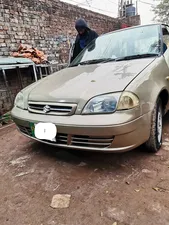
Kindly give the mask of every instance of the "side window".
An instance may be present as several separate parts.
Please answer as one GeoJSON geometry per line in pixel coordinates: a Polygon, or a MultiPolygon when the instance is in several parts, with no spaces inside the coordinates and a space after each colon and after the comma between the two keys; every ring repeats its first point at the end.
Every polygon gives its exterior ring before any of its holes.
{"type": "Polygon", "coordinates": [[[167,49],[168,47],[169,49],[169,27],[165,26],[162,27],[163,37],[163,42],[164,42],[163,47],[163,51],[164,53],[167,49]]]}

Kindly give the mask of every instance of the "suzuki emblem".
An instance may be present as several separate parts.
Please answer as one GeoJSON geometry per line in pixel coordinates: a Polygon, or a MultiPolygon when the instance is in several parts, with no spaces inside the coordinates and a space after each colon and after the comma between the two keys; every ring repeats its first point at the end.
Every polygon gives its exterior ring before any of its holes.
{"type": "Polygon", "coordinates": [[[50,106],[46,105],[43,109],[43,112],[46,113],[50,112],[50,106]]]}

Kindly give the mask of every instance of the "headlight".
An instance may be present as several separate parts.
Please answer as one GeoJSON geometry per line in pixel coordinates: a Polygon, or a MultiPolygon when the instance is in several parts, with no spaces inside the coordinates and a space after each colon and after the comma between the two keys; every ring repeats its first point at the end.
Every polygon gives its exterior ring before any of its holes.
{"type": "Polygon", "coordinates": [[[126,110],[134,108],[138,106],[139,106],[139,101],[138,97],[134,94],[130,92],[125,92],[121,93],[116,93],[108,94],[100,96],[95,97],[88,102],[83,111],[82,114],[97,114],[112,113],[116,111],[116,110],[120,111],[121,110],[126,110]]]}
{"type": "Polygon", "coordinates": [[[14,105],[18,107],[19,108],[24,109],[24,98],[22,93],[20,92],[19,92],[16,97],[15,100],[14,105]]]}
{"type": "Polygon", "coordinates": [[[117,108],[117,110],[125,110],[134,108],[138,106],[139,106],[139,101],[138,97],[134,94],[130,92],[123,92],[120,98],[117,108]]]}
{"type": "Polygon", "coordinates": [[[83,114],[99,114],[108,113],[112,113],[116,110],[117,106],[121,93],[116,93],[112,94],[109,94],[95,97],[88,102],[83,111],[83,114]]]}

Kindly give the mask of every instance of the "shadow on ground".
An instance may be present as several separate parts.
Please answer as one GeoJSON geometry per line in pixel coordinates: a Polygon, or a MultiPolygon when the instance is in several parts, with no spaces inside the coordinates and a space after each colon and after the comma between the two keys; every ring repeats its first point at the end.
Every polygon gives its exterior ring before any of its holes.
{"type": "MultiPolygon", "coordinates": [[[[74,165],[76,165],[82,162],[87,163],[88,167],[95,168],[103,168],[107,169],[111,167],[117,168],[127,164],[132,161],[133,166],[140,167],[142,164],[144,160],[158,158],[156,157],[161,155],[159,153],[155,154],[146,152],[146,149],[144,145],[143,145],[138,148],[128,152],[122,153],[110,153],[92,152],[86,151],[72,150],[68,150],[63,148],[59,148],[51,146],[37,142],[32,142],[32,146],[31,148],[33,152],[38,152],[43,157],[59,161],[65,162],[74,165]]],[[[164,118],[164,126],[163,130],[164,130],[163,135],[167,134],[169,130],[168,126],[167,126],[169,122],[169,112],[164,118]]]]}

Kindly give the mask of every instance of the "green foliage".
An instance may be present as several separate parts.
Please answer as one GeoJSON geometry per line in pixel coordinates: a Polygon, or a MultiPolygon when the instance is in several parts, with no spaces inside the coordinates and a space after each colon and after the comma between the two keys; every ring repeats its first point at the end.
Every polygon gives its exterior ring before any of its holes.
{"type": "MultiPolygon", "coordinates": [[[[155,14],[155,19],[160,22],[167,24],[169,24],[169,0],[161,0],[159,4],[156,5],[158,6],[153,7],[153,10],[155,14]]],[[[158,0],[157,2],[159,2],[158,0]]]]}
{"type": "Polygon", "coordinates": [[[2,123],[2,125],[10,123],[12,121],[10,112],[9,112],[1,116],[0,117],[0,126],[2,123]]]}

